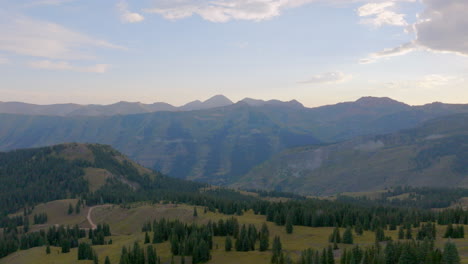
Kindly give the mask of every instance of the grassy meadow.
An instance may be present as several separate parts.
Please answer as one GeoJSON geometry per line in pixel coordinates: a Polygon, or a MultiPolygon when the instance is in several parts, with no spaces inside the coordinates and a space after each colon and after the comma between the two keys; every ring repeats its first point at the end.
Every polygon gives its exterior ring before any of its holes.
{"type": "MultiPolygon", "coordinates": [[[[95,223],[109,223],[113,236],[109,237],[114,242],[110,245],[93,246],[99,257],[100,263],[104,263],[105,256],[109,256],[111,263],[119,263],[120,253],[123,246],[131,246],[136,240],[143,244],[144,238],[141,228],[145,222],[163,218],[170,219],[178,219],[185,222],[195,222],[201,224],[231,217],[231,216],[210,212],[204,213],[203,207],[197,207],[198,217],[193,216],[194,207],[188,205],[135,203],[125,207],[116,205],[97,207],[92,211],[91,217],[95,223]]],[[[284,226],[279,226],[267,221],[271,239],[276,235],[280,236],[284,250],[294,259],[298,257],[301,251],[308,248],[321,249],[329,246],[328,239],[334,228],[319,228],[295,226],[293,234],[286,234],[284,226]]],[[[53,264],[92,263],[92,261],[78,261],[76,248],[65,254],[60,253],[60,248],[52,247],[51,254],[47,256],[44,246],[14,253],[0,260],[0,264],[13,264],[36,263],[53,264]]],[[[36,230],[57,224],[72,225],[77,224],[84,228],[89,227],[86,217],[89,208],[83,208],[79,214],[68,215],[67,210],[70,203],[75,204],[77,200],[60,200],[36,206],[32,214],[46,212],[50,218],[46,225],[32,226],[32,230],[36,230]]],[[[271,251],[261,252],[257,251],[245,252],[225,252],[224,247],[225,237],[215,237],[213,245],[212,258],[208,263],[229,264],[246,263],[265,264],[270,263],[271,251]]],[[[265,216],[257,215],[249,211],[241,216],[236,216],[240,224],[255,224],[259,230],[261,225],[266,221],[265,216]]],[[[163,263],[171,263],[170,247],[169,242],[154,244],[163,263]]],[[[354,243],[360,245],[372,245],[374,241],[374,233],[365,231],[362,236],[354,235],[354,243]]],[[[455,239],[463,263],[468,263],[468,239],[455,239]]],[[[438,226],[438,233],[437,246],[442,247],[446,240],[441,237],[445,231],[445,226],[438,226]]],[[[339,250],[334,252],[337,259],[342,249],[352,247],[352,245],[339,244],[339,250]]],[[[385,235],[390,236],[396,241],[398,231],[391,231],[385,230],[385,235]]],[[[180,258],[175,258],[175,263],[180,263],[180,258]]],[[[190,263],[189,257],[184,263],[190,263]]],[[[417,229],[413,229],[414,237],[417,229]]],[[[341,229],[342,234],[345,229],[341,229]]]]}

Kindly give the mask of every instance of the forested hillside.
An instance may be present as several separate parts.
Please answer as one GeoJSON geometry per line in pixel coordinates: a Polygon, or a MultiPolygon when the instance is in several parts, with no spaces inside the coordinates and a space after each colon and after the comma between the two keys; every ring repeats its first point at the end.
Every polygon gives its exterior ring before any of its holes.
{"type": "Polygon", "coordinates": [[[448,187],[463,187],[468,185],[468,115],[460,114],[431,120],[416,128],[395,133],[370,137],[363,137],[339,143],[323,146],[313,146],[297,148],[285,151],[266,163],[260,165],[250,172],[237,183],[233,185],[237,187],[273,189],[306,194],[332,194],[341,192],[381,190],[385,188],[402,185],[417,186],[448,187]]]}

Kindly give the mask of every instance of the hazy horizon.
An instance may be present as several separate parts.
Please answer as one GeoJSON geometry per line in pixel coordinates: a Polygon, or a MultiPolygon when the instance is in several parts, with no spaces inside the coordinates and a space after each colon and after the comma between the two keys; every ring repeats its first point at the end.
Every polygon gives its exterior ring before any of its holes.
{"type": "MultiPolygon", "coordinates": [[[[224,96],[235,104],[240,102],[245,99],[264,100],[262,101],[278,100],[280,99],[275,98],[271,98],[263,99],[259,98],[245,97],[238,100],[233,99],[221,94],[217,94],[206,98],[197,98],[191,101],[187,101],[181,104],[173,104],[169,102],[161,101],[148,102],[134,101],[127,101],[123,100],[107,103],[96,104],[90,103],[62,102],[46,104],[37,103],[33,102],[19,101],[4,101],[0,100],[0,103],[23,103],[35,105],[45,105],[68,104],[74,104],[86,106],[87,105],[105,105],[103,106],[111,105],[119,103],[139,103],[144,104],[165,103],[177,107],[181,107],[192,102],[197,101],[203,102],[208,100],[216,96],[224,96]]],[[[311,108],[324,106],[337,104],[341,103],[354,102],[362,98],[370,97],[377,98],[389,98],[396,101],[412,106],[420,106],[434,103],[438,103],[453,104],[448,102],[438,101],[428,102],[420,104],[412,104],[389,97],[381,97],[369,96],[363,95],[365,96],[360,96],[354,99],[343,101],[338,101],[326,104],[318,105],[307,105],[297,99],[286,100],[279,100],[285,102],[294,101],[301,103],[304,107],[311,108]]],[[[467,102],[460,104],[468,104],[467,102]]]]}

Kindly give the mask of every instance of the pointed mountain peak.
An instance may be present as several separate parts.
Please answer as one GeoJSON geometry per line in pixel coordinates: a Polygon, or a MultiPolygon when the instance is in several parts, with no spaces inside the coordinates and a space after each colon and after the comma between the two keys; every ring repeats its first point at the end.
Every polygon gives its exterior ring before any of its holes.
{"type": "Polygon", "coordinates": [[[216,105],[212,107],[214,107],[231,105],[233,103],[230,99],[223,95],[216,95],[212,97],[203,102],[204,105],[216,105]]]}

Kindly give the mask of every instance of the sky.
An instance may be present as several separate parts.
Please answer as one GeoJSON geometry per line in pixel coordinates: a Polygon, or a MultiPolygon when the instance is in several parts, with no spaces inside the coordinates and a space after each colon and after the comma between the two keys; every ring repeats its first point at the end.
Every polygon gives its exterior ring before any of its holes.
{"type": "Polygon", "coordinates": [[[223,94],[235,102],[244,98],[291,100],[295,99],[310,107],[355,100],[363,96],[389,97],[413,105],[419,105],[433,102],[468,103],[468,1],[464,0],[125,0],[0,0],[0,101],[18,101],[40,104],[66,103],[95,104],[107,104],[123,101],[150,103],[163,102],[179,105],[198,99],[204,100],[216,94],[223,94]]]}

